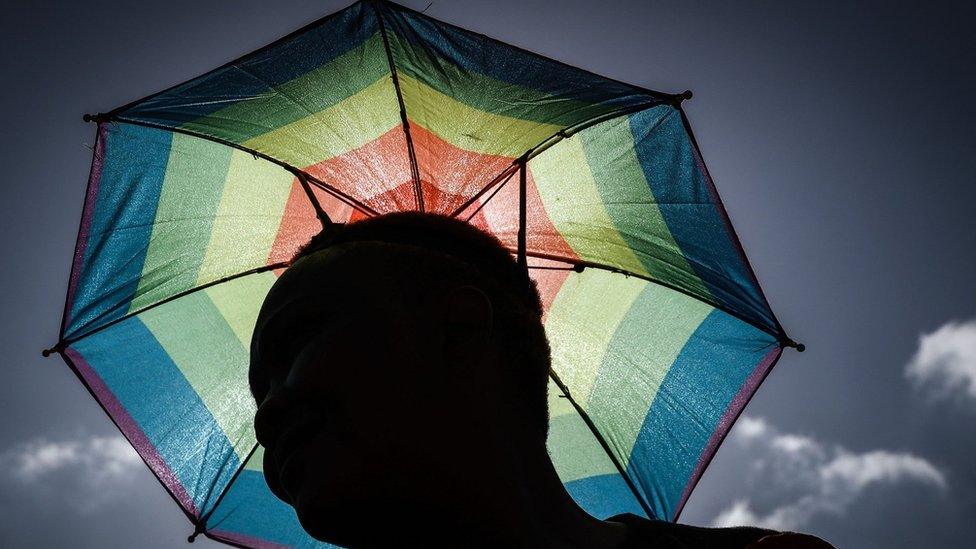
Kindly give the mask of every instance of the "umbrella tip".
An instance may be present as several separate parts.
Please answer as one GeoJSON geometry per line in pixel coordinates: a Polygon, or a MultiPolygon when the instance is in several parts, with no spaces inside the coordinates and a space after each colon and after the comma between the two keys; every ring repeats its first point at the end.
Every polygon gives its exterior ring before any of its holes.
{"type": "Polygon", "coordinates": [[[671,101],[675,106],[679,106],[683,101],[691,99],[693,96],[693,92],[690,90],[686,90],[682,92],[671,96],[671,101]]]}
{"type": "Polygon", "coordinates": [[[42,356],[46,358],[55,353],[59,353],[64,350],[65,346],[63,342],[59,342],[51,348],[43,349],[41,352],[42,356]]]}
{"type": "Polygon", "coordinates": [[[204,525],[198,523],[194,525],[194,530],[187,538],[187,543],[194,543],[197,536],[205,531],[204,525]]]}
{"type": "Polygon", "coordinates": [[[796,342],[791,339],[787,338],[782,343],[783,347],[788,347],[795,348],[799,352],[804,352],[806,348],[804,344],[796,342]]]}
{"type": "Polygon", "coordinates": [[[87,123],[95,121],[93,122],[99,123],[103,121],[105,117],[102,113],[90,114],[87,113],[83,115],[83,121],[87,123]]]}

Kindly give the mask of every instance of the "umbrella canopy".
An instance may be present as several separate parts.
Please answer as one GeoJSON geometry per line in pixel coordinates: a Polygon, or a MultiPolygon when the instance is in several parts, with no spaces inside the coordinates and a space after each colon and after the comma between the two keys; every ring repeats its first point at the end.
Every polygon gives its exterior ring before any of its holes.
{"type": "Polygon", "coordinates": [[[417,210],[457,216],[497,236],[529,268],[542,293],[552,354],[550,451],[558,473],[572,496],[595,517],[627,512],[674,520],[720,442],[789,341],[767,304],[706,170],[680,105],[687,96],[651,91],[586,72],[386,2],[359,2],[210,73],[107,113],[85,117],[98,123],[95,151],[71,273],[59,342],[55,347],[193,522],[197,533],[242,546],[314,546],[290,507],[273,497],[265,483],[252,424],[255,407],[247,386],[248,344],[262,299],[297,249],[329,222],[340,223],[394,211],[417,210]]]}

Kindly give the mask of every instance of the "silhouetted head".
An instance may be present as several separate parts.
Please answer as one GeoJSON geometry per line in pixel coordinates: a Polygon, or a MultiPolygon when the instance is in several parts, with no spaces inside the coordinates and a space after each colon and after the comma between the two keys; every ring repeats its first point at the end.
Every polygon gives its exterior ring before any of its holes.
{"type": "Polygon", "coordinates": [[[534,284],[497,239],[461,221],[433,214],[397,213],[328,228],[311,240],[271,289],[260,312],[251,344],[250,384],[259,408],[254,421],[259,442],[265,447],[264,472],[272,492],[295,507],[304,528],[319,539],[346,545],[382,545],[421,536],[440,517],[461,513],[460,497],[503,453],[544,451],[548,420],[546,393],[550,357],[542,324],[540,299],[534,284]],[[386,517],[381,528],[374,521],[379,513],[386,517]]]}

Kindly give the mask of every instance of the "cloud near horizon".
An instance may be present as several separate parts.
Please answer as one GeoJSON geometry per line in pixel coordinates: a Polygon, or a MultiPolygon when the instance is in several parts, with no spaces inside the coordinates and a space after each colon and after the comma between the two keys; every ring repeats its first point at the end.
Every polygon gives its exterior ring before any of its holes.
{"type": "Polygon", "coordinates": [[[142,464],[140,457],[122,436],[80,436],[75,438],[56,441],[41,437],[20,444],[0,454],[0,478],[7,483],[23,488],[36,497],[65,502],[79,512],[85,514],[95,511],[118,496],[131,483],[142,464]]]}
{"type": "Polygon", "coordinates": [[[739,499],[723,510],[712,522],[715,527],[750,525],[780,530],[796,530],[806,525],[816,516],[822,514],[843,515],[868,487],[912,481],[945,493],[949,488],[945,473],[926,459],[909,453],[880,450],[856,453],[839,446],[832,446],[810,437],[780,432],[763,419],[742,416],[732,433],[732,443],[742,445],[759,454],[749,474],[749,481],[763,486],[764,492],[778,497],[772,506],[762,512],[757,511],[750,499],[739,499]]]}
{"type": "Polygon", "coordinates": [[[916,352],[905,368],[905,375],[918,386],[930,389],[934,398],[945,399],[960,395],[976,401],[976,318],[964,322],[952,321],[946,323],[932,332],[920,335],[916,352]]]}

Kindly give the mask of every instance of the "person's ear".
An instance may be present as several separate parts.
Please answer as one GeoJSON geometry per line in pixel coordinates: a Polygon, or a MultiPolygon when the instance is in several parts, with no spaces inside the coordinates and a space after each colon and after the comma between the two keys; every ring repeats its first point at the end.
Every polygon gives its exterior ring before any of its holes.
{"type": "Polygon", "coordinates": [[[451,290],[447,295],[445,301],[444,327],[446,342],[454,350],[460,352],[470,352],[479,350],[490,338],[493,324],[493,309],[491,301],[483,291],[474,286],[466,285],[451,290]]]}

